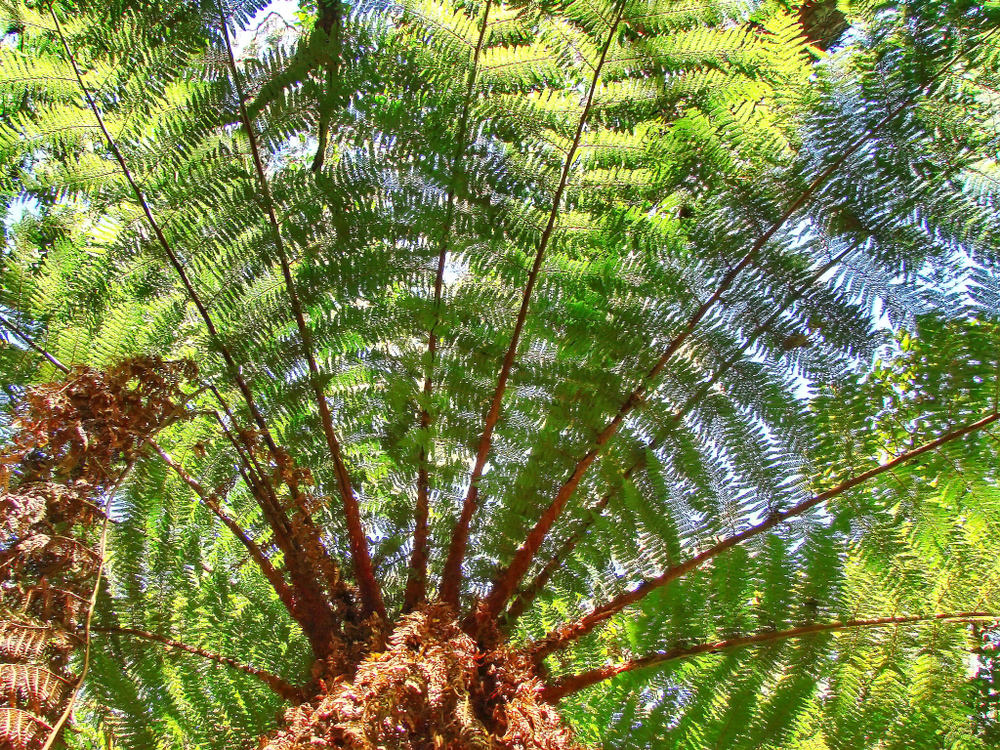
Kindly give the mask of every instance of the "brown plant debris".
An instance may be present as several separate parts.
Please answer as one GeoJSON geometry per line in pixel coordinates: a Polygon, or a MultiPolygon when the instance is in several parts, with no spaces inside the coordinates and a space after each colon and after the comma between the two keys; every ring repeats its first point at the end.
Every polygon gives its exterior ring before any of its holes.
{"type": "Polygon", "coordinates": [[[444,604],[428,605],[402,617],[387,640],[386,650],[373,652],[353,671],[317,683],[319,692],[314,700],[287,710],[284,729],[260,741],[261,750],[314,750],[318,748],[349,748],[353,750],[460,750],[480,748],[495,750],[579,750],[554,707],[539,699],[542,684],[527,654],[502,646],[485,652],[459,627],[452,609],[444,604]]]}
{"type": "Polygon", "coordinates": [[[73,367],[65,381],[36,386],[29,389],[13,424],[16,431],[12,445],[0,455],[0,488],[8,487],[14,471],[20,474],[21,483],[51,479],[80,481],[98,485],[108,483],[116,465],[132,456],[150,436],[180,414],[180,383],[196,377],[197,369],[192,362],[167,362],[155,357],[129,359],[106,372],[83,366],[73,367]]]}
{"type": "Polygon", "coordinates": [[[149,437],[184,412],[180,383],[197,375],[193,364],[165,362],[157,358],[131,359],[106,372],[84,367],[72,368],[64,381],[32,387],[16,410],[12,441],[0,455],[0,750],[27,750],[41,747],[76,691],[76,678],[67,670],[72,652],[81,642],[80,625],[86,618],[101,561],[95,545],[105,514],[98,501],[114,487],[149,437]]]}

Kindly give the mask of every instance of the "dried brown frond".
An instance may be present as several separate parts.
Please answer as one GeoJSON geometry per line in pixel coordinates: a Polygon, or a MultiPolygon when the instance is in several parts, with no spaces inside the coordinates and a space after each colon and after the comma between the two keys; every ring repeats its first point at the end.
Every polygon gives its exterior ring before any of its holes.
{"type": "Polygon", "coordinates": [[[167,362],[155,357],[143,357],[126,361],[106,372],[83,366],[73,367],[65,381],[30,388],[13,424],[16,431],[12,446],[0,454],[0,487],[7,487],[14,472],[19,474],[23,483],[54,478],[100,484],[107,482],[113,466],[127,460],[142,446],[146,438],[178,415],[183,396],[179,384],[196,376],[197,370],[192,362],[167,362]]]}
{"type": "Polygon", "coordinates": [[[51,726],[41,719],[26,711],[15,708],[0,708],[0,747],[16,750],[27,750],[40,747],[46,736],[51,730],[51,726]]]}
{"type": "Polygon", "coordinates": [[[4,620],[0,620],[0,658],[10,662],[41,659],[47,652],[66,653],[72,648],[72,642],[69,636],[46,625],[4,620]]]}
{"type": "Polygon", "coordinates": [[[34,713],[53,711],[59,707],[71,684],[67,679],[36,665],[24,664],[0,664],[0,693],[7,694],[9,702],[14,703],[13,697],[21,701],[34,713]]]}
{"type": "Polygon", "coordinates": [[[70,370],[65,381],[32,387],[17,409],[12,444],[0,454],[0,659],[0,699],[8,704],[0,709],[0,750],[39,748],[54,731],[58,736],[78,686],[66,669],[72,649],[81,642],[77,633],[81,621],[89,621],[104,546],[95,539],[99,522],[106,522],[105,513],[94,500],[111,492],[151,435],[184,413],[181,382],[197,375],[193,364],[140,357],[105,372],[81,366],[70,370]]]}

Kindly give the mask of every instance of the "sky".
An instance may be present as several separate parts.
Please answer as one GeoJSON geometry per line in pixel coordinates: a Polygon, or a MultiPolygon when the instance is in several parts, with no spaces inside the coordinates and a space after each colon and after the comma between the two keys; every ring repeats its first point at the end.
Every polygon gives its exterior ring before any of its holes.
{"type": "Polygon", "coordinates": [[[299,0],[274,0],[263,9],[257,13],[244,30],[236,35],[234,52],[239,55],[253,37],[258,28],[271,13],[276,13],[289,22],[294,21],[294,14],[299,8],[299,0]]]}

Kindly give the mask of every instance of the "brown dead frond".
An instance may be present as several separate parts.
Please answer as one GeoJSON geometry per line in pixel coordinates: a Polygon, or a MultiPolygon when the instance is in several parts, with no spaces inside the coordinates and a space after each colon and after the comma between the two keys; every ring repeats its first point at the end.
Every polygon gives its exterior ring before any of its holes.
{"type": "Polygon", "coordinates": [[[22,483],[57,478],[100,484],[107,482],[114,466],[129,459],[143,444],[146,438],[179,414],[183,396],[179,384],[195,377],[197,372],[192,362],[166,362],[154,356],[128,360],[106,372],[83,366],[74,367],[64,381],[36,386],[29,390],[13,424],[16,431],[12,446],[0,455],[0,486],[7,487],[14,473],[20,474],[22,483]]]}
{"type": "Polygon", "coordinates": [[[137,358],[104,372],[83,366],[71,369],[64,381],[32,387],[16,411],[12,442],[0,455],[0,717],[0,748],[19,750],[42,747],[54,732],[57,736],[77,690],[77,679],[67,672],[70,654],[81,641],[78,627],[92,615],[107,523],[105,512],[95,501],[102,496],[110,496],[150,436],[183,413],[185,397],[179,385],[197,374],[192,363],[165,362],[157,358],[137,358]]]}

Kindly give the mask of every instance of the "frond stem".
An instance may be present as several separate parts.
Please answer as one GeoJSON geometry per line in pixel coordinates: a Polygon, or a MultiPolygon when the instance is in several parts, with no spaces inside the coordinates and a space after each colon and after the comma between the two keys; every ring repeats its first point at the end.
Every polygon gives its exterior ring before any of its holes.
{"type": "Polygon", "coordinates": [[[727,538],[688,560],[668,569],[659,576],[649,579],[630,591],[626,592],[595,608],[581,619],[558,627],[531,647],[536,660],[540,660],[549,654],[568,646],[628,606],[637,602],[652,592],[696,569],[728,550],[775,527],[789,519],[803,514],[814,507],[896,467],[950,442],[983,429],[1000,418],[1000,413],[993,413],[986,417],[917,447],[793,506],[786,510],[773,512],[763,521],[727,538]]]}
{"type": "Polygon", "coordinates": [[[0,316],[0,324],[7,328],[26,343],[26,345],[37,353],[59,370],[64,373],[68,373],[70,368],[57,359],[57,358],[39,345],[26,333],[17,326],[2,316],[0,316]]]}
{"type": "Polygon", "coordinates": [[[188,485],[205,504],[236,537],[243,545],[260,568],[289,612],[294,616],[295,612],[293,595],[283,576],[259,547],[239,525],[222,510],[214,493],[210,493],[152,438],[148,438],[147,442],[155,451],[166,465],[171,468],[184,483],[188,485]]]}
{"type": "MultiPolygon", "coordinates": [[[[359,507],[332,422],[332,415],[324,393],[320,374],[313,351],[312,339],[295,286],[266,176],[264,171],[256,136],[248,115],[229,36],[228,27],[220,1],[221,23],[234,84],[239,102],[240,116],[249,141],[255,168],[260,185],[284,280],[310,372],[310,382],[317,401],[324,434],[334,465],[337,482],[342,500],[352,556],[353,567],[360,591],[364,614],[376,613],[386,622],[387,616],[380,586],[375,576],[367,540],[362,524],[359,507]]],[[[321,554],[328,555],[323,548],[321,554]]]]}
{"type": "MultiPolygon", "coordinates": [[[[427,349],[428,362],[423,388],[425,404],[421,411],[420,429],[427,435],[432,421],[429,406],[433,390],[433,374],[437,343],[437,326],[440,320],[444,275],[451,229],[454,219],[456,192],[455,186],[462,164],[466,146],[468,123],[477,72],[478,61],[486,36],[492,0],[486,0],[482,23],[469,74],[466,93],[460,118],[452,172],[452,183],[449,187],[446,212],[435,280],[433,309],[434,319],[429,331],[427,349]]],[[[430,488],[428,466],[428,450],[421,446],[418,463],[417,501],[415,511],[414,547],[411,556],[403,606],[403,612],[409,612],[426,599],[426,586],[428,555],[428,525],[430,488]]]]}
{"type": "Polygon", "coordinates": [[[547,702],[554,703],[566,696],[626,672],[660,665],[670,661],[697,655],[803,637],[820,633],[857,628],[881,628],[898,625],[939,621],[955,621],[964,622],[983,619],[996,619],[999,615],[987,612],[955,612],[910,616],[895,616],[867,619],[855,619],[802,626],[782,631],[765,632],[750,636],[740,637],[657,652],[619,664],[609,665],[580,673],[566,676],[541,691],[541,698],[547,702]]]}
{"type": "MultiPolygon", "coordinates": [[[[669,361],[693,333],[701,321],[714,307],[743,271],[754,262],[761,249],[811,198],[814,193],[856,152],[916,100],[916,94],[912,94],[894,107],[863,135],[859,137],[812,181],[756,241],[740,261],[729,270],[711,296],[699,306],[680,333],[672,340],[659,359],[621,405],[618,412],[595,439],[592,447],[577,464],[517,551],[509,566],[499,577],[485,600],[485,613],[497,618],[527,571],[550,530],[589,468],[632,411],[644,403],[649,392],[655,389],[655,382],[669,361]]],[[[936,80],[948,70],[966,51],[956,55],[932,77],[923,90],[928,91],[936,80]]]]}
{"type": "Polygon", "coordinates": [[[489,410],[487,414],[467,492],[459,520],[453,533],[442,577],[440,598],[457,609],[462,579],[462,566],[468,541],[471,520],[478,506],[478,487],[489,453],[492,435],[500,416],[501,405],[507,382],[516,357],[521,333],[526,320],[533,291],[559,212],[561,202],[591,108],[606,58],[624,13],[625,1],[620,0],[616,14],[598,61],[572,143],[565,160],[546,225],[541,235],[537,252],[523,292],[521,304],[510,343],[502,364],[489,410]]]}
{"type": "Polygon", "coordinates": [[[122,627],[94,627],[93,631],[108,634],[128,635],[137,638],[157,642],[169,648],[183,651],[232,668],[261,680],[279,696],[297,704],[303,700],[303,692],[275,675],[265,671],[239,662],[234,659],[227,657],[154,633],[138,629],[122,627]]]}
{"type": "MultiPolygon", "coordinates": [[[[271,504],[275,507],[281,506],[270,484],[264,481],[264,471],[252,450],[235,437],[216,411],[215,415],[224,434],[239,456],[247,474],[253,481],[247,483],[262,509],[266,512],[271,504]]],[[[214,385],[208,384],[209,389],[225,413],[231,425],[240,432],[236,419],[223,396],[214,385]]],[[[290,534],[290,526],[286,529],[290,534]]]]}
{"type": "MultiPolygon", "coordinates": [[[[217,412],[213,412],[224,434],[236,451],[241,460],[240,473],[246,485],[257,502],[274,534],[277,545],[288,557],[289,562],[297,558],[300,551],[287,515],[283,512],[283,507],[257,458],[250,444],[244,445],[234,437],[217,412]]],[[[232,425],[238,425],[235,418],[221,394],[214,385],[207,386],[225,412],[232,425]]]]}
{"type": "MultiPolygon", "coordinates": [[[[626,397],[618,412],[594,441],[593,446],[578,463],[516,553],[508,568],[499,577],[485,600],[486,613],[496,618],[527,571],[550,530],[559,516],[587,471],[633,410],[641,406],[668,362],[692,334],[701,321],[716,304],[744,270],[753,263],[762,248],[811,198],[816,191],[856,152],[916,100],[917,94],[912,94],[895,106],[864,134],[858,138],[809,184],[770,227],[759,237],[741,260],[726,274],[713,294],[699,306],[680,333],[672,340],[659,359],[635,389],[626,397]]],[[[952,57],[946,65],[939,69],[922,90],[926,92],[967,51],[962,51],[952,57]]],[[[982,45],[996,29],[992,30],[977,45],[982,45]]]]}
{"type": "MultiPolygon", "coordinates": [[[[330,91],[338,76],[342,51],[341,46],[341,27],[342,23],[339,0],[320,0],[317,4],[319,15],[316,24],[317,29],[322,28],[328,34],[328,39],[334,43],[333,57],[327,68],[327,87],[326,98],[330,99],[330,91]]],[[[330,120],[330,101],[320,101],[320,119],[318,124],[317,137],[318,142],[317,150],[310,168],[315,173],[320,171],[323,166],[328,145],[330,120]]]]}

